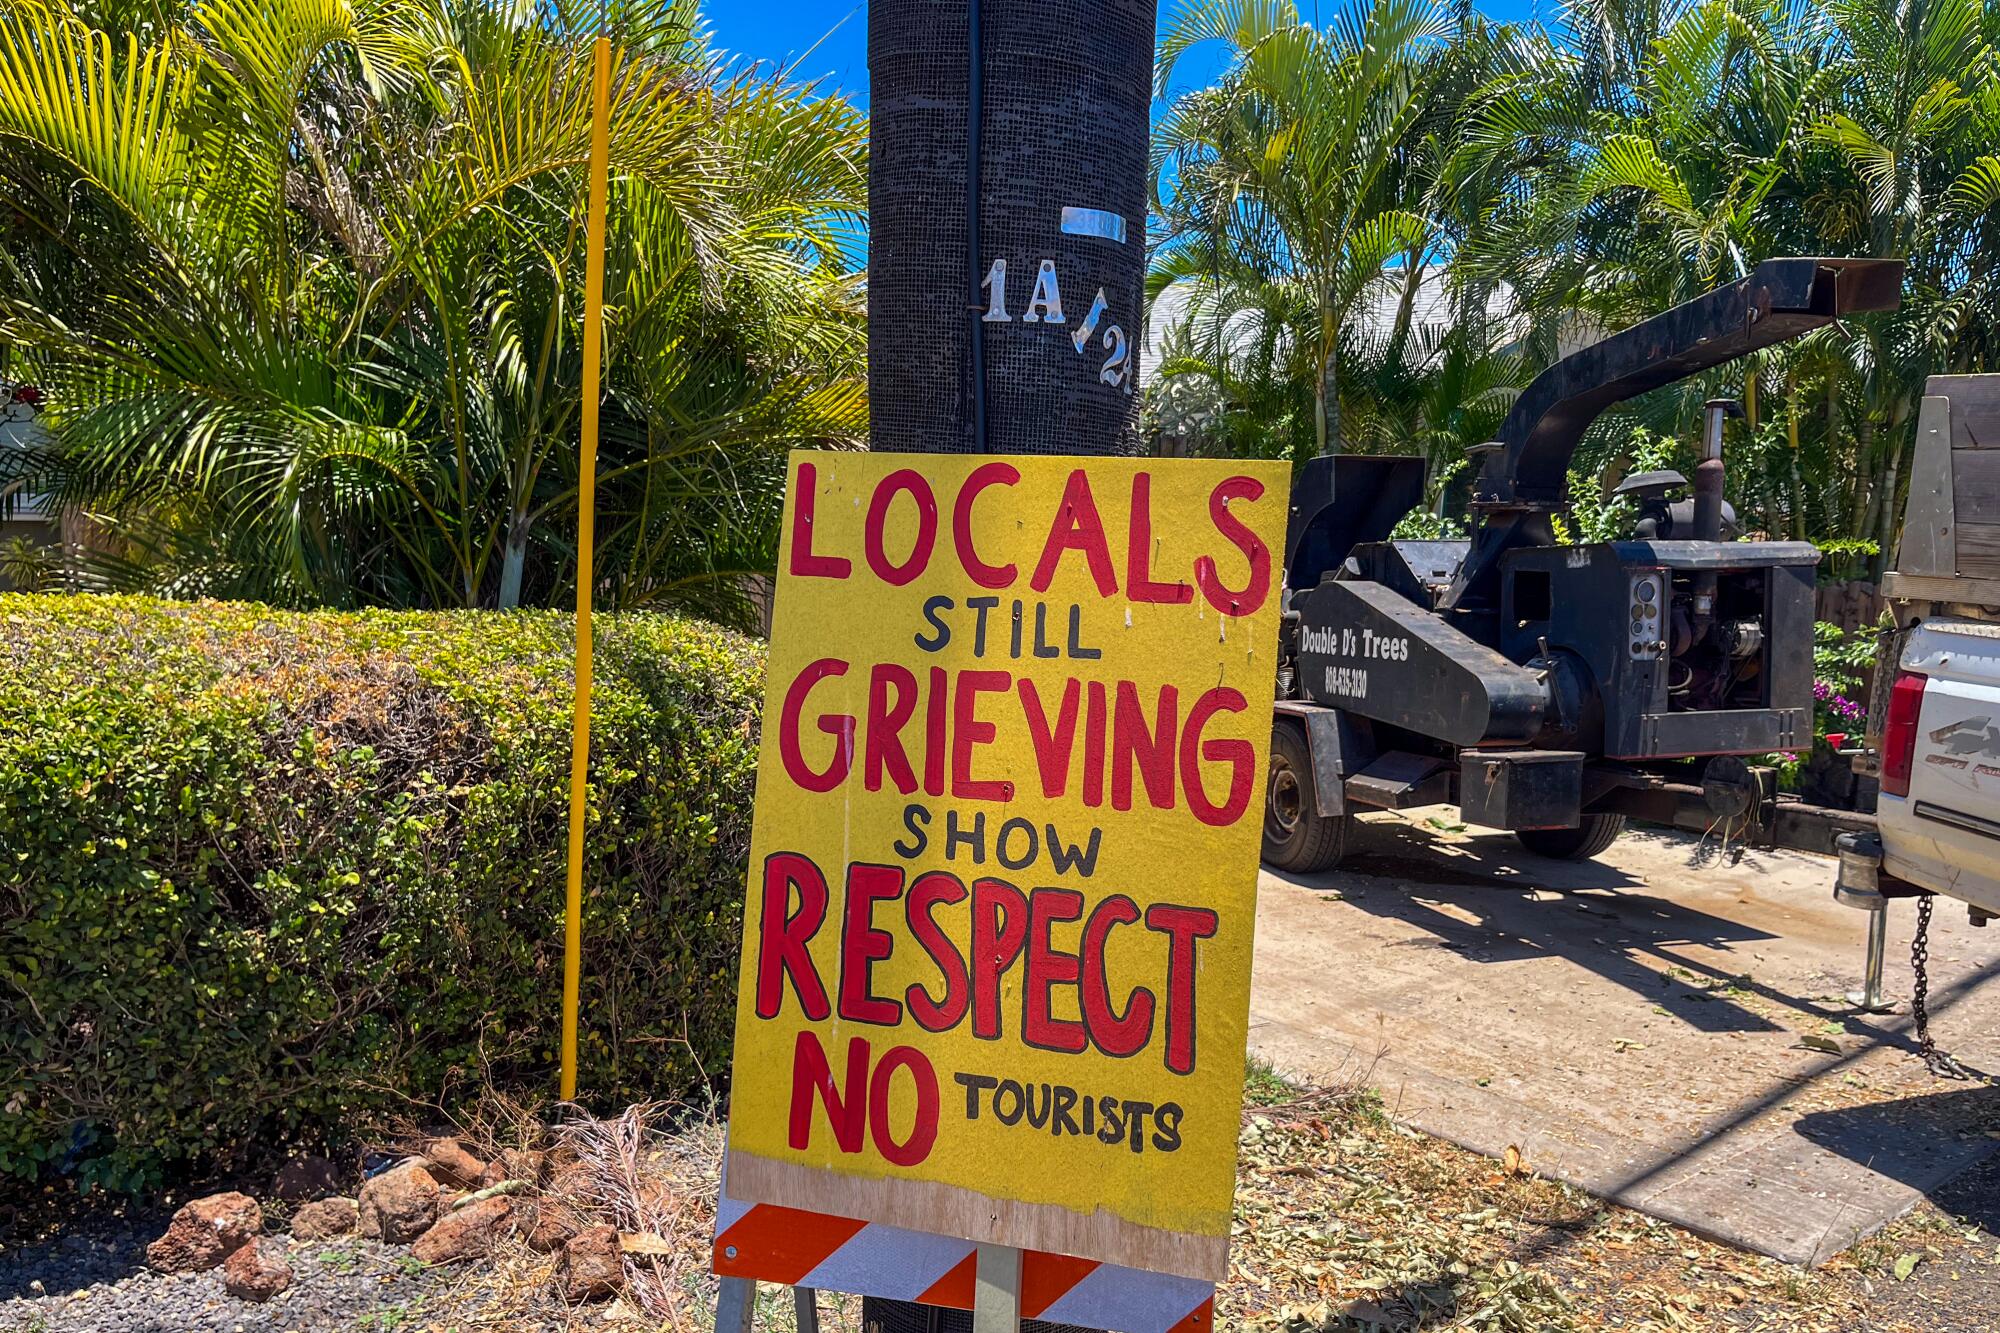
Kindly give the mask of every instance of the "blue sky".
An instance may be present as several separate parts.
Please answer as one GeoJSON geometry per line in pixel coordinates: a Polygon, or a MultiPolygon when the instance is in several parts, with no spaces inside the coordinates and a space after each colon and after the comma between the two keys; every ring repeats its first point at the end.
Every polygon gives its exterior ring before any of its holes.
{"type": "MultiPolygon", "coordinates": [[[[844,0],[708,0],[705,10],[719,46],[745,56],[788,64],[797,59],[799,76],[821,79],[866,103],[866,1],[844,0]]],[[[1487,0],[1476,7],[1499,20],[1520,20],[1539,14],[1553,18],[1558,11],[1558,0],[1487,0]]],[[[1197,78],[1209,72],[1199,61],[1188,62],[1189,73],[1197,78]]],[[[1301,8],[1310,13],[1314,0],[1300,0],[1301,8]]],[[[1176,0],[1168,0],[1162,9],[1171,9],[1176,0]]]]}

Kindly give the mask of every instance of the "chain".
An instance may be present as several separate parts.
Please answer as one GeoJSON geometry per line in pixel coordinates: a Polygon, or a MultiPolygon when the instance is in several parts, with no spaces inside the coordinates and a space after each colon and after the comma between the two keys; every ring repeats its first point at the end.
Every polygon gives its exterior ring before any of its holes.
{"type": "Polygon", "coordinates": [[[1951,1055],[1938,1050],[1930,1032],[1927,1002],[1928,998],[1928,932],[1934,905],[1933,895],[1926,893],[1917,896],[1916,925],[1912,943],[1912,964],[1914,975],[1912,1002],[1913,1028],[1924,1064],[1932,1076],[1960,1080],[1972,1079],[1973,1075],[1951,1055]]]}

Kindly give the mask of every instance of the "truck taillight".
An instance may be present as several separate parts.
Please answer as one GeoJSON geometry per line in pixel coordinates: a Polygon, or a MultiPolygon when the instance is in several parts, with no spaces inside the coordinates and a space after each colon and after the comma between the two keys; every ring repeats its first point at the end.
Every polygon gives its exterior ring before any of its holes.
{"type": "Polygon", "coordinates": [[[1918,732],[1918,723],[1927,677],[1917,672],[1899,671],[1892,685],[1884,729],[1880,781],[1883,792],[1898,796],[1908,796],[1918,732]]]}

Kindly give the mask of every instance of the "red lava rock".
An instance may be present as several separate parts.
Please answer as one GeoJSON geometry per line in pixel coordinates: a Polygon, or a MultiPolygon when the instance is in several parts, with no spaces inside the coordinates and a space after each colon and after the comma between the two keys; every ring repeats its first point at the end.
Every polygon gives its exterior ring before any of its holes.
{"type": "Polygon", "coordinates": [[[293,1272],[281,1256],[256,1241],[238,1247],[223,1263],[224,1288],[230,1295],[252,1302],[267,1302],[292,1284],[293,1272]]]}
{"type": "Polygon", "coordinates": [[[359,1193],[356,1230],[360,1236],[395,1244],[407,1243],[420,1236],[436,1219],[439,1206],[439,1193],[436,1180],[418,1163],[404,1163],[368,1181],[359,1193]]]}
{"type": "Polygon", "coordinates": [[[505,1166],[508,1177],[523,1180],[536,1187],[540,1186],[546,1174],[546,1155],[543,1151],[528,1149],[510,1149],[501,1152],[501,1163],[505,1166]]]}
{"type": "Polygon", "coordinates": [[[625,1279],[617,1229],[608,1225],[594,1225],[570,1237],[564,1247],[567,1297],[574,1301],[590,1300],[614,1295],[623,1288],[625,1279]]]}
{"type": "Polygon", "coordinates": [[[190,1273],[210,1270],[257,1236],[262,1226],[262,1211],[256,1200],[239,1192],[229,1192],[192,1200],[177,1211],[164,1234],[148,1246],[148,1261],[156,1270],[168,1273],[190,1273]]]}
{"type": "Polygon", "coordinates": [[[527,1237],[529,1247],[538,1252],[547,1253],[562,1249],[581,1230],[582,1220],[575,1210],[560,1202],[552,1200],[543,1200],[537,1207],[527,1237]]]}
{"type": "Polygon", "coordinates": [[[482,1189],[509,1179],[517,1179],[537,1188],[541,1183],[545,1168],[545,1154],[534,1150],[506,1149],[501,1152],[498,1159],[488,1166],[480,1181],[482,1189]]]}
{"type": "Polygon", "coordinates": [[[513,1204],[506,1196],[497,1196],[473,1203],[444,1215],[414,1243],[411,1254],[425,1263],[435,1265],[484,1257],[513,1225],[513,1204]]]}
{"type": "Polygon", "coordinates": [[[351,1232],[355,1229],[358,1217],[358,1209],[355,1201],[341,1197],[332,1197],[302,1206],[294,1213],[291,1224],[291,1233],[294,1239],[303,1242],[321,1240],[351,1232]]]}
{"type": "Polygon", "coordinates": [[[431,1163],[431,1173],[439,1184],[465,1190],[479,1189],[479,1182],[488,1169],[487,1163],[466,1149],[456,1139],[438,1138],[428,1142],[421,1150],[431,1163]]]}
{"type": "Polygon", "coordinates": [[[339,1167],[329,1158],[309,1155],[289,1161],[277,1174],[272,1189],[273,1196],[287,1202],[300,1203],[335,1193],[340,1186],[339,1167]]]}

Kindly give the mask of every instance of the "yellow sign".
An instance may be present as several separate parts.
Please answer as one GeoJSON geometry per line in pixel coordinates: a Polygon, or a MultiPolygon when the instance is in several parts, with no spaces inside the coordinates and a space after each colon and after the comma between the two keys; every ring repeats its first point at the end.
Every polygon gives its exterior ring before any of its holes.
{"type": "Polygon", "coordinates": [[[1225,1272],[1243,1068],[1264,773],[1270,728],[1289,471],[1283,463],[817,453],[793,454],[771,649],[737,1013],[728,1184],[731,1197],[1215,1280],[1225,1272]]]}

